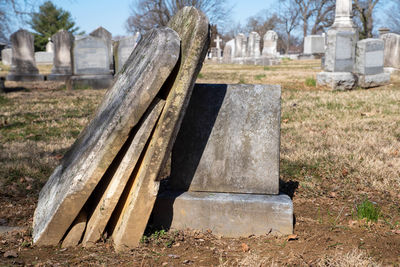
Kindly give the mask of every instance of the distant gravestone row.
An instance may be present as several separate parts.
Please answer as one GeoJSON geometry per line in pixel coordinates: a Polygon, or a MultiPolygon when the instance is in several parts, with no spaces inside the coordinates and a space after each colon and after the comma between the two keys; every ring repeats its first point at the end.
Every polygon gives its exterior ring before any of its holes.
{"type": "Polygon", "coordinates": [[[260,35],[256,32],[251,32],[248,37],[241,33],[231,40],[226,43],[223,54],[223,63],[243,64],[266,65],[272,65],[279,64],[279,53],[277,52],[277,48],[278,36],[276,32],[272,31],[268,31],[264,36],[263,41],[263,49],[261,53],[261,39],[260,35]]]}
{"type": "Polygon", "coordinates": [[[46,51],[34,53],[33,40],[33,35],[25,30],[20,30],[14,33],[11,37],[12,49],[2,49],[2,62],[6,65],[11,65],[11,70],[6,80],[15,81],[30,81],[43,80],[43,76],[38,74],[37,64],[53,64],[52,73],[46,78],[49,80],[70,80],[73,87],[84,87],[89,86],[95,88],[107,88],[111,85],[113,78],[113,74],[118,72],[127,60],[135,47],[139,37],[139,34],[121,40],[113,43],[111,34],[105,29],[100,27],[87,36],[73,36],[65,30],[61,30],[53,35],[46,46],[46,51]],[[114,54],[116,62],[114,70],[114,54]]]}

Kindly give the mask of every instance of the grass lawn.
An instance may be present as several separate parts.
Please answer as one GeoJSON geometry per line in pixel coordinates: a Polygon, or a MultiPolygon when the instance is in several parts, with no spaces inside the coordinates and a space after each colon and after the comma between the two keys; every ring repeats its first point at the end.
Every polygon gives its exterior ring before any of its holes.
{"type": "MultiPolygon", "coordinates": [[[[240,65],[229,65],[206,63],[198,77],[197,83],[231,83],[280,84],[282,89],[281,162],[281,190],[292,197],[295,211],[295,234],[292,238],[267,236],[232,239],[215,236],[208,232],[184,231],[180,232],[148,231],[141,246],[129,253],[115,254],[107,240],[90,249],[39,248],[32,246],[30,235],[33,215],[39,192],[55,167],[87,123],[104,95],[105,90],[85,90],[67,91],[63,84],[46,82],[21,84],[5,82],[12,92],[0,94],[0,208],[0,225],[21,226],[22,230],[0,236],[0,265],[29,264],[41,266],[69,265],[178,266],[260,266],[301,265],[334,266],[400,265],[400,75],[394,74],[390,85],[366,90],[360,89],[344,92],[335,92],[315,86],[316,74],[320,71],[320,60],[300,61],[284,60],[281,65],[267,67],[240,65]],[[2,252],[17,251],[18,258],[4,258],[2,252]]],[[[40,72],[47,73],[51,68],[45,67],[40,72]]]]}

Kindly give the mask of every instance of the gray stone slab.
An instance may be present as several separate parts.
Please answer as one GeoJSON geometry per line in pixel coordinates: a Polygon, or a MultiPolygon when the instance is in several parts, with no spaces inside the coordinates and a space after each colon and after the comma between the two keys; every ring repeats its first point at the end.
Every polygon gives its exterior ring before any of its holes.
{"type": "Polygon", "coordinates": [[[35,58],[36,64],[41,65],[49,65],[53,64],[54,53],[50,52],[35,52],[35,58]]]}
{"type": "Polygon", "coordinates": [[[100,26],[95,30],[88,35],[95,37],[100,38],[106,43],[109,53],[108,52],[109,58],[110,69],[113,70],[113,54],[112,39],[112,35],[109,31],[104,28],[100,26]]]}
{"type": "Polygon", "coordinates": [[[200,11],[193,7],[183,7],[171,20],[167,25],[178,33],[181,39],[181,51],[179,64],[175,70],[175,76],[170,82],[169,86],[165,88],[164,94],[167,95],[166,103],[149,144],[149,148],[144,155],[141,165],[135,178],[135,183],[129,190],[129,195],[124,205],[122,213],[115,227],[112,237],[114,242],[114,246],[117,251],[129,249],[138,245],[146,227],[149,218],[158,192],[160,175],[170,157],[172,149],[174,143],[187,107],[195,82],[200,71],[208,49],[210,41],[209,22],[206,16],[200,11]]]}
{"type": "Polygon", "coordinates": [[[74,39],[73,35],[69,32],[65,30],[60,30],[55,34],[51,37],[54,43],[54,58],[52,72],[48,77],[48,80],[67,80],[72,74],[72,50],[74,39]]]}
{"type": "Polygon", "coordinates": [[[103,39],[91,36],[80,36],[75,39],[73,50],[73,71],[74,75],[101,75],[110,74],[110,52],[109,48],[107,44],[103,39]]]}
{"type": "Polygon", "coordinates": [[[263,48],[262,55],[268,57],[276,57],[277,55],[277,48],[278,36],[276,32],[271,30],[269,31],[267,31],[263,38],[264,44],[263,48]]]}
{"type": "Polygon", "coordinates": [[[328,31],[327,46],[325,57],[325,66],[324,70],[330,72],[353,72],[355,61],[355,52],[356,44],[358,40],[358,36],[357,31],[339,31],[335,29],[331,29],[328,31]]]}
{"type": "Polygon", "coordinates": [[[391,67],[399,69],[400,67],[400,36],[399,34],[391,33],[386,33],[380,37],[384,42],[384,66],[387,67],[391,67]]]}
{"type": "Polygon", "coordinates": [[[281,88],[277,85],[219,85],[197,84],[195,88],[179,133],[172,152],[171,183],[175,189],[180,190],[238,193],[279,194],[280,121],[281,105],[280,106],[281,88]]]}
{"type": "Polygon", "coordinates": [[[54,245],[58,244],[111,164],[119,154],[121,149],[127,140],[133,127],[139,122],[145,112],[151,104],[178,61],[180,50],[180,38],[176,32],[168,28],[150,30],[146,36],[142,39],[126,67],[117,77],[112,87],[108,90],[103,99],[93,118],[64,157],[40,192],[38,204],[34,214],[33,225],[33,242],[38,245],[54,245]]]}
{"type": "Polygon", "coordinates": [[[10,48],[6,48],[1,51],[2,63],[3,65],[7,66],[11,65],[12,59],[12,49],[10,48]]]}
{"type": "Polygon", "coordinates": [[[120,70],[128,59],[136,45],[139,36],[137,33],[137,35],[124,38],[116,42],[115,47],[114,57],[115,59],[115,69],[116,73],[120,71],[120,70]]]}
{"type": "Polygon", "coordinates": [[[310,36],[306,36],[304,40],[304,49],[303,53],[307,55],[317,54],[321,54],[325,53],[325,37],[320,35],[308,35],[310,36]]]}
{"type": "Polygon", "coordinates": [[[370,38],[366,39],[357,42],[356,55],[355,69],[355,73],[363,75],[374,75],[383,73],[384,63],[384,41],[380,39],[374,39],[370,38]]]}
{"type": "Polygon", "coordinates": [[[186,230],[187,228],[201,231],[212,230],[213,234],[221,235],[227,237],[247,237],[251,235],[264,235],[268,234],[279,235],[293,234],[293,205],[291,199],[286,195],[266,195],[244,194],[209,193],[205,192],[170,192],[166,191],[159,195],[153,211],[153,223],[166,229],[186,230]]]}
{"type": "Polygon", "coordinates": [[[377,87],[389,84],[391,75],[392,74],[388,73],[382,72],[384,73],[381,73],[373,75],[358,75],[358,85],[363,88],[370,88],[377,87]]]}
{"type": "MultiPolygon", "coordinates": [[[[112,74],[108,74],[104,75],[80,75],[70,76],[69,79],[68,89],[108,89],[113,84],[113,80],[114,78],[112,74]]],[[[60,77],[60,79],[66,79],[65,75],[52,75],[51,78],[52,79],[56,80],[57,77],[60,77]]]]}
{"type": "Polygon", "coordinates": [[[321,72],[317,74],[317,85],[320,86],[325,86],[329,87],[333,90],[350,90],[354,89],[357,85],[357,79],[356,75],[350,72],[321,72]]]}

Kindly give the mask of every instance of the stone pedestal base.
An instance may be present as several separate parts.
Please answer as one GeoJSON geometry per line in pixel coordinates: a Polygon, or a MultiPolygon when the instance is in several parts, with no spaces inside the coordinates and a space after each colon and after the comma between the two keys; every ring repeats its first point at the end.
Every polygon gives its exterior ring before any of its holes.
{"type": "Polygon", "coordinates": [[[71,75],[65,74],[50,74],[47,76],[47,80],[52,81],[66,81],[70,79],[71,75]]]}
{"type": "Polygon", "coordinates": [[[357,78],[353,73],[349,72],[321,72],[317,74],[317,85],[320,86],[327,86],[333,89],[334,90],[350,90],[356,87],[357,85],[357,78]]]}
{"type": "Polygon", "coordinates": [[[13,74],[11,73],[7,75],[6,80],[9,81],[19,81],[23,82],[36,81],[42,81],[44,80],[44,76],[39,74],[13,74]]]}
{"type": "Polygon", "coordinates": [[[172,192],[166,191],[159,195],[153,210],[153,214],[154,224],[165,229],[174,229],[178,230],[191,229],[205,231],[209,229],[215,234],[227,237],[246,237],[250,235],[263,235],[267,234],[280,235],[293,234],[293,205],[291,199],[286,195],[266,195],[244,194],[213,193],[201,192],[172,192]]]}
{"type": "Polygon", "coordinates": [[[388,74],[396,73],[400,72],[400,69],[391,67],[385,67],[384,70],[385,73],[390,73],[388,74]]]}
{"type": "Polygon", "coordinates": [[[388,84],[390,81],[390,73],[380,73],[382,74],[368,75],[358,75],[358,85],[363,88],[369,88],[381,86],[388,84]]]}
{"type": "Polygon", "coordinates": [[[278,58],[271,58],[263,57],[259,57],[257,58],[233,58],[229,61],[231,62],[223,62],[226,63],[236,64],[251,65],[268,66],[279,65],[280,63],[280,59],[278,58]]]}
{"type": "Polygon", "coordinates": [[[71,76],[69,85],[70,89],[107,89],[112,85],[113,81],[113,75],[111,74],[108,74],[104,75],[81,75],[71,76]]]}
{"type": "Polygon", "coordinates": [[[299,60],[309,60],[320,59],[322,58],[324,54],[316,53],[314,54],[300,54],[299,56],[299,60]]]}

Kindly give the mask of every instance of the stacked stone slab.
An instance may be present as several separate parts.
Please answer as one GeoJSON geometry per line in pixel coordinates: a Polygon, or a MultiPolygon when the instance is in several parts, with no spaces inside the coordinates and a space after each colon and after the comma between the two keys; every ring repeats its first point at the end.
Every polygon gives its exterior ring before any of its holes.
{"type": "Polygon", "coordinates": [[[364,73],[360,73],[361,69],[366,69],[373,65],[375,67],[379,65],[382,60],[376,55],[380,54],[376,48],[376,44],[372,44],[371,40],[364,42],[358,43],[358,33],[352,19],[352,0],[336,0],[336,9],[335,20],[327,35],[327,46],[324,63],[324,72],[317,74],[317,84],[320,85],[328,86],[335,90],[347,90],[352,89],[358,85],[358,80],[360,77],[360,86],[366,88],[382,83],[386,79],[386,75],[370,76],[366,77],[364,73]],[[360,53],[358,57],[359,66],[356,67],[356,50],[360,53]],[[373,53],[367,53],[368,49],[374,49],[373,53]],[[373,82],[372,78],[378,79],[373,82]],[[359,64],[367,64],[362,66],[359,64]]]}
{"type": "Polygon", "coordinates": [[[74,39],[73,35],[69,32],[62,29],[52,36],[52,39],[54,43],[54,55],[52,73],[48,76],[48,80],[67,80],[71,77],[72,73],[72,50],[74,39]]]}
{"type": "Polygon", "coordinates": [[[115,73],[118,73],[125,63],[136,46],[136,44],[139,38],[139,33],[136,33],[136,35],[127,37],[119,40],[114,43],[114,53],[115,69],[115,73]]]}
{"type": "Polygon", "coordinates": [[[162,227],[182,230],[188,228],[203,230],[211,229],[215,234],[232,237],[269,234],[291,234],[293,230],[293,207],[289,196],[279,194],[280,111],[280,102],[281,90],[279,86],[261,85],[196,85],[194,92],[172,152],[172,159],[169,191],[161,192],[154,210],[154,222],[162,227]]]}
{"type": "Polygon", "coordinates": [[[38,205],[34,215],[33,238],[36,245],[55,245],[62,241],[63,246],[74,245],[82,239],[83,245],[89,246],[101,238],[107,226],[117,250],[132,248],[138,244],[148,221],[157,193],[159,183],[158,176],[169,156],[194,85],[209,44],[209,26],[207,18],[196,9],[187,7],[180,11],[172,20],[167,28],[153,30],[143,37],[130,56],[125,66],[120,72],[114,84],[107,92],[93,119],[85,129],[58,166],[40,193],[38,205]]]}
{"type": "Polygon", "coordinates": [[[374,39],[370,38],[358,42],[357,44],[356,55],[355,72],[358,78],[358,85],[363,88],[368,88],[380,86],[390,83],[390,74],[384,72],[384,41],[379,39],[374,39]]]}
{"type": "Polygon", "coordinates": [[[12,60],[11,69],[7,77],[7,80],[12,81],[39,81],[44,80],[43,75],[40,75],[36,65],[34,54],[34,38],[32,34],[25,30],[21,29],[20,30],[12,34],[10,38],[12,45],[12,60]]]}
{"type": "Polygon", "coordinates": [[[90,87],[96,89],[108,88],[112,85],[113,79],[112,71],[110,69],[110,49],[108,44],[104,39],[88,35],[90,36],[76,36],[73,47],[73,75],[70,79],[72,88],[81,88],[90,87]]]}
{"type": "Polygon", "coordinates": [[[11,65],[12,59],[12,49],[10,48],[6,48],[1,51],[2,63],[3,65],[7,66],[11,65]]]}

